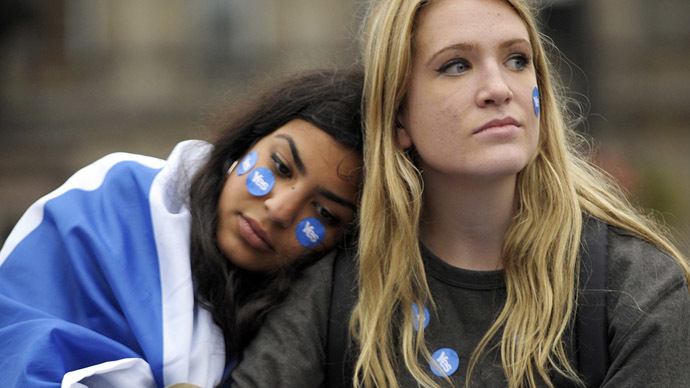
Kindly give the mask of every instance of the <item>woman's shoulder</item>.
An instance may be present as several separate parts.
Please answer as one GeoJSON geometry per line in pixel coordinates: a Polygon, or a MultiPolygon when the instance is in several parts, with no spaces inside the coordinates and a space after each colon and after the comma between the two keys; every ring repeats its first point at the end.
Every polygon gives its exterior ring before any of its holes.
{"type": "Polygon", "coordinates": [[[687,350],[690,345],[689,325],[690,319],[690,294],[683,269],[677,261],[668,253],[628,231],[608,226],[607,306],[609,349],[611,361],[605,386],[647,386],[651,385],[668,386],[686,386],[690,375],[679,370],[686,370],[690,361],[687,350]]]}
{"type": "Polygon", "coordinates": [[[674,316],[674,309],[690,305],[690,295],[684,271],[678,262],[669,254],[658,247],[630,232],[616,227],[608,226],[608,249],[607,294],[608,314],[611,322],[620,338],[639,330],[642,326],[672,324],[679,318],[674,316]]]}
{"type": "Polygon", "coordinates": [[[639,289],[649,289],[652,283],[656,286],[652,288],[669,288],[685,282],[685,275],[679,263],[667,252],[629,231],[608,225],[608,253],[609,257],[608,272],[609,289],[620,289],[629,292],[639,289]]]}
{"type": "Polygon", "coordinates": [[[233,387],[280,386],[297,386],[301,387],[320,386],[324,376],[323,366],[325,362],[325,347],[328,331],[332,279],[335,253],[331,253],[304,270],[301,277],[294,283],[288,296],[282,304],[268,314],[264,323],[260,328],[256,336],[242,354],[242,360],[232,372],[233,387]]]}

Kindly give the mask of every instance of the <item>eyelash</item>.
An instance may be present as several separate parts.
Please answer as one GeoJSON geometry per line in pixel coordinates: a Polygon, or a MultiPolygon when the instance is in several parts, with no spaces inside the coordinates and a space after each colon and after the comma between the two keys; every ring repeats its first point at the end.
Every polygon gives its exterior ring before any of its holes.
{"type": "MultiPolygon", "coordinates": [[[[463,65],[469,68],[469,64],[466,60],[458,58],[455,58],[445,63],[439,68],[436,71],[442,74],[447,73],[449,69],[450,69],[454,66],[459,65],[463,65]]],[[[461,74],[465,72],[463,71],[456,74],[461,74]]],[[[464,70],[467,71],[467,69],[464,70]]]]}
{"type": "Polygon", "coordinates": [[[515,54],[508,59],[508,62],[512,61],[517,59],[518,60],[522,61],[522,66],[518,69],[515,70],[522,70],[528,66],[531,62],[532,60],[530,56],[523,54],[515,54]]]}
{"type": "MultiPolygon", "coordinates": [[[[471,68],[470,64],[464,59],[460,58],[455,58],[445,63],[439,68],[436,71],[441,74],[447,74],[450,69],[454,66],[460,65],[464,65],[466,68],[462,71],[456,73],[452,75],[460,75],[462,74],[471,68]]],[[[507,62],[518,60],[522,61],[522,65],[515,68],[515,70],[521,71],[525,68],[530,64],[532,60],[530,56],[523,54],[518,53],[510,57],[507,62]]]]}
{"type": "Polygon", "coordinates": [[[274,154],[271,154],[271,159],[273,160],[274,164],[274,168],[277,174],[284,177],[291,177],[291,171],[289,167],[284,163],[276,153],[272,153],[274,154]],[[288,170],[286,171],[283,170],[288,170]]]}
{"type": "MultiPolygon", "coordinates": [[[[329,211],[322,205],[318,203],[314,203],[315,211],[317,216],[322,219],[328,224],[334,226],[340,224],[341,220],[329,211]]],[[[284,177],[291,177],[292,175],[291,171],[287,165],[280,158],[277,153],[274,153],[270,155],[274,163],[274,169],[277,174],[284,177]]]]}
{"type": "Polygon", "coordinates": [[[319,203],[315,203],[314,205],[316,210],[317,215],[321,218],[328,224],[334,226],[340,224],[340,219],[334,215],[323,206],[319,203]],[[324,214],[325,211],[325,216],[324,214]]]}

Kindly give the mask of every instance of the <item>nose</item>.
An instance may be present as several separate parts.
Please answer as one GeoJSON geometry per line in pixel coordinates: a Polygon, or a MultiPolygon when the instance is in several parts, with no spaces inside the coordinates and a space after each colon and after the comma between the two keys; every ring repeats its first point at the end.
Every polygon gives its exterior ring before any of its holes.
{"type": "Polygon", "coordinates": [[[264,203],[268,213],[269,219],[280,226],[285,228],[290,226],[294,221],[301,207],[303,200],[297,191],[290,187],[275,187],[269,198],[266,199],[264,203]]]}
{"type": "Polygon", "coordinates": [[[505,76],[498,65],[491,66],[487,66],[482,73],[480,80],[480,84],[476,95],[477,105],[481,107],[484,107],[492,105],[502,105],[510,102],[513,98],[513,93],[509,85],[506,80],[505,76]]]}

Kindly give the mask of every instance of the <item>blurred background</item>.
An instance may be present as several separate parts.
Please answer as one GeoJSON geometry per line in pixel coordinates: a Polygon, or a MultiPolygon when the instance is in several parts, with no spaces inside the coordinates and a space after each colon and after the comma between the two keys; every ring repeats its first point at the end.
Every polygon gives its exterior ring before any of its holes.
{"type": "MultiPolygon", "coordinates": [[[[64,182],[77,169],[110,152],[127,151],[165,158],[177,141],[192,138],[206,138],[208,121],[229,101],[276,76],[315,67],[348,65],[357,59],[359,50],[358,34],[369,0],[4,0],[0,6],[0,205],[0,244],[29,205],[64,182]]],[[[650,208],[675,229],[685,253],[690,251],[690,0],[543,0],[541,16],[546,31],[561,51],[558,68],[574,102],[586,119],[578,127],[596,140],[599,163],[620,181],[636,203],[650,208]]]]}

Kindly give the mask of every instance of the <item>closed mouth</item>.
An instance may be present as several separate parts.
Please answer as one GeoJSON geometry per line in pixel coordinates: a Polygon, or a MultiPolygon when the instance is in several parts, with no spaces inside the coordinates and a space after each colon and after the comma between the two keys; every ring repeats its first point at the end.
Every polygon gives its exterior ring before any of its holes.
{"type": "Polygon", "coordinates": [[[263,229],[257,221],[251,218],[240,215],[239,218],[239,229],[240,233],[246,242],[254,248],[261,251],[267,252],[271,252],[275,251],[266,232],[263,229]]]}
{"type": "Polygon", "coordinates": [[[519,127],[520,123],[512,117],[507,117],[505,118],[492,120],[486,123],[474,131],[473,130],[473,134],[479,133],[491,128],[497,128],[507,126],[512,126],[519,127]]]}

